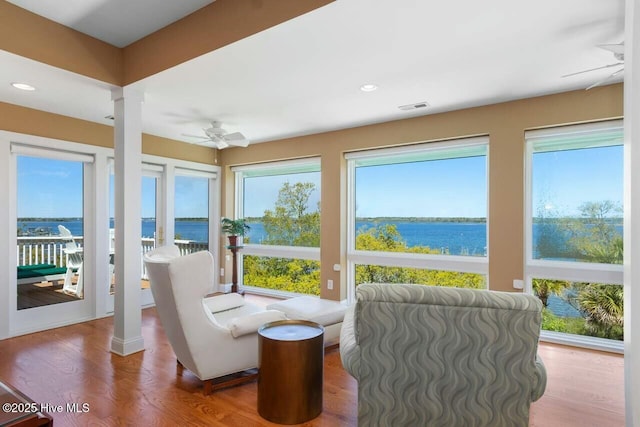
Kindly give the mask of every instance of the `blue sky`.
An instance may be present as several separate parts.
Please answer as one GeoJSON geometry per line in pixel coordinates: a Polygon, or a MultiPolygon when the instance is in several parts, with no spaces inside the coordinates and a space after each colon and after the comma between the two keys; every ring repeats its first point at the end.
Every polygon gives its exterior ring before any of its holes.
{"type": "MultiPolygon", "coordinates": [[[[608,200],[618,203],[622,208],[623,194],[623,146],[614,146],[588,149],[560,151],[535,154],[533,164],[533,215],[537,216],[541,208],[553,214],[561,216],[566,215],[570,216],[579,214],[579,206],[585,202],[598,202],[608,200]]],[[[620,212],[615,216],[621,216],[620,212]]]]}
{"type": "MultiPolygon", "coordinates": [[[[487,212],[486,161],[483,157],[466,158],[357,168],[356,215],[362,217],[393,216],[418,217],[485,217],[487,212]]],[[[534,176],[533,199],[534,216],[539,207],[561,215],[576,215],[582,202],[610,200],[622,204],[622,146],[584,150],[576,150],[535,154],[533,165],[534,176]]],[[[18,217],[82,217],[82,165],[77,162],[18,156],[18,217]]],[[[263,216],[265,209],[272,209],[280,188],[286,180],[292,183],[298,181],[315,183],[317,189],[311,196],[310,205],[315,208],[320,196],[320,172],[314,172],[293,176],[276,176],[246,179],[244,216],[263,216]]],[[[207,217],[208,188],[206,179],[197,177],[176,177],[176,217],[207,217]]],[[[142,217],[155,217],[155,180],[145,176],[142,186],[142,217]]],[[[111,189],[111,214],[113,214],[113,194],[111,189]]]]}
{"type": "MultiPolygon", "coordinates": [[[[83,185],[82,170],[83,166],[80,162],[38,158],[36,157],[18,156],[17,161],[18,176],[17,181],[17,217],[24,217],[63,218],[72,217],[82,217],[82,192],[83,185]]],[[[183,176],[178,176],[176,180],[175,211],[177,217],[207,217],[208,189],[207,178],[183,176]]],[[[155,179],[144,175],[142,185],[142,217],[155,217],[155,179]]],[[[113,202],[113,175],[110,179],[110,215],[113,216],[114,207],[113,202]]]]}

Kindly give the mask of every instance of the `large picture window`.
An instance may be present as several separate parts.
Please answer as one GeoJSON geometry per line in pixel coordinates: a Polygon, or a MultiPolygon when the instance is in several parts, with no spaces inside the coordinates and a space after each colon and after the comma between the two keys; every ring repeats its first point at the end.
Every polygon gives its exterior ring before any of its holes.
{"type": "Polygon", "coordinates": [[[577,340],[596,347],[622,347],[619,345],[597,339],[623,340],[622,264],[623,248],[623,130],[621,121],[614,121],[533,131],[526,133],[527,149],[527,281],[531,291],[541,299],[544,305],[543,328],[546,338],[573,341],[577,340]]]}
{"type": "Polygon", "coordinates": [[[487,256],[487,138],[470,138],[461,140],[422,144],[400,148],[348,153],[349,225],[348,255],[351,293],[357,285],[370,281],[398,283],[410,283],[479,288],[486,288],[487,256]]]}
{"type": "Polygon", "coordinates": [[[233,167],[236,178],[237,217],[245,217],[250,228],[244,239],[244,246],[242,250],[241,277],[243,286],[259,292],[320,295],[320,163],[318,159],[301,160],[240,167],[233,167]]]}

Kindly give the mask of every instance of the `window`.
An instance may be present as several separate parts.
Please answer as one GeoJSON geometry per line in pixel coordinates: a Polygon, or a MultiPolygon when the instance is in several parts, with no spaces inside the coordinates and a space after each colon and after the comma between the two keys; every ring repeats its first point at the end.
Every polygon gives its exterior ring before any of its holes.
{"type": "Polygon", "coordinates": [[[82,270],[82,251],[84,232],[84,165],[82,156],[77,160],[66,160],[73,155],[59,155],[57,151],[49,153],[41,149],[43,157],[35,157],[24,155],[17,155],[17,208],[18,271],[17,308],[21,310],[47,305],[65,303],[84,298],[82,270]],[[54,156],[58,154],[60,158],[46,158],[47,154],[54,156]],[[65,230],[67,234],[63,235],[61,230],[65,230]]]}
{"type": "Polygon", "coordinates": [[[234,167],[236,183],[237,216],[245,218],[250,228],[244,239],[244,246],[242,250],[241,276],[243,285],[255,291],[320,295],[320,159],[300,160],[239,167],[234,167]]]}
{"type": "Polygon", "coordinates": [[[583,337],[606,338],[612,340],[622,340],[622,286],[623,224],[623,130],[621,121],[614,121],[526,132],[527,154],[527,261],[526,270],[528,286],[542,301],[545,307],[543,329],[550,332],[542,335],[552,339],[584,342],[589,346],[621,349],[620,345],[583,337]]]}
{"type": "Polygon", "coordinates": [[[192,252],[209,249],[209,239],[210,231],[209,227],[210,211],[210,192],[211,182],[215,175],[178,168],[177,167],[175,179],[175,192],[174,203],[175,221],[174,225],[175,235],[175,240],[179,242],[182,251],[192,252]]]}
{"type": "Polygon", "coordinates": [[[356,285],[370,280],[397,282],[393,278],[404,277],[404,283],[436,284],[434,278],[440,275],[439,284],[447,286],[486,287],[487,257],[487,138],[470,138],[461,140],[422,144],[399,148],[348,153],[349,225],[348,257],[350,276],[349,282],[351,295],[356,285]],[[482,276],[467,280],[460,280],[458,273],[482,276]],[[366,273],[373,269],[377,271],[372,277],[366,273]]]}

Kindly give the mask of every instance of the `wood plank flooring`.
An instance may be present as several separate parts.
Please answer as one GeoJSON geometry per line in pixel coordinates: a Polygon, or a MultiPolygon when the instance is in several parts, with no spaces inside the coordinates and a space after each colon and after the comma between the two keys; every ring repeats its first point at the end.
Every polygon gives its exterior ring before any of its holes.
{"type": "MultiPolygon", "coordinates": [[[[134,425],[157,426],[275,426],[257,414],[257,383],[252,383],[216,392],[208,396],[203,395],[201,382],[186,370],[182,377],[176,376],[176,361],[154,309],[145,309],[143,313],[143,334],[147,350],[127,357],[120,357],[109,352],[113,326],[112,317],[0,341],[0,380],[14,386],[41,404],[65,406],[70,403],[89,403],[89,411],[85,413],[52,413],[55,426],[117,426],[134,425]]],[[[545,395],[531,407],[530,426],[559,427],[581,426],[614,427],[624,426],[623,356],[542,343],[539,350],[548,370],[548,385],[545,395]]],[[[324,405],[320,416],[303,426],[357,426],[357,383],[343,370],[338,349],[325,354],[324,405]]]]}
{"type": "Polygon", "coordinates": [[[66,294],[62,290],[63,287],[62,282],[58,283],[42,282],[43,283],[23,284],[18,285],[17,290],[17,306],[18,310],[26,309],[36,307],[73,301],[79,298],[75,296],[66,294]]]}

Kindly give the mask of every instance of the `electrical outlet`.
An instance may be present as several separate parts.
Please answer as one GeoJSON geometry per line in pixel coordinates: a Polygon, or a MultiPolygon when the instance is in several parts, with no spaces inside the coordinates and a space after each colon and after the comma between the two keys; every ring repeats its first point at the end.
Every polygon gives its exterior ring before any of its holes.
{"type": "Polygon", "coordinates": [[[329,279],[328,281],[327,279],[327,289],[329,290],[333,290],[333,280],[329,279]]]}
{"type": "Polygon", "coordinates": [[[513,282],[513,288],[516,289],[523,289],[524,287],[524,281],[522,280],[514,279],[513,282]]]}
{"type": "Polygon", "coordinates": [[[220,276],[223,277],[224,277],[225,273],[225,272],[224,268],[220,268],[220,276]]]}

